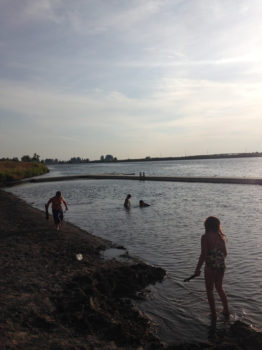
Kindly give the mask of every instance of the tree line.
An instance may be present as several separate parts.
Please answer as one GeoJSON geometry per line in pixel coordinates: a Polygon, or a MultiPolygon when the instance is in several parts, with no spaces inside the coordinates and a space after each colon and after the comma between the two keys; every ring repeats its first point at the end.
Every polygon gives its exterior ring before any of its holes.
{"type": "MultiPolygon", "coordinates": [[[[140,162],[145,161],[178,160],[186,160],[209,159],[232,158],[258,157],[262,157],[262,152],[247,152],[245,153],[235,153],[213,154],[199,155],[179,157],[153,157],[147,156],[143,158],[139,158],[118,160],[117,157],[110,154],[105,155],[101,155],[100,159],[91,161],[87,158],[75,157],[71,157],[68,161],[60,160],[56,158],[55,159],[51,158],[47,158],[43,160],[40,160],[40,156],[35,152],[33,156],[25,155],[21,157],[21,162],[40,162],[46,164],[74,164],[87,163],[92,162],[90,163],[109,162],[140,162]]],[[[0,158],[0,161],[14,161],[19,162],[19,160],[16,156],[12,158],[0,158]]]]}
{"type": "Polygon", "coordinates": [[[31,157],[32,156],[26,155],[22,156],[20,160],[19,159],[18,157],[8,158],[3,157],[3,158],[0,159],[2,161],[9,161],[20,162],[18,161],[25,162],[40,162],[40,156],[38,154],[34,153],[35,154],[31,157]]]}

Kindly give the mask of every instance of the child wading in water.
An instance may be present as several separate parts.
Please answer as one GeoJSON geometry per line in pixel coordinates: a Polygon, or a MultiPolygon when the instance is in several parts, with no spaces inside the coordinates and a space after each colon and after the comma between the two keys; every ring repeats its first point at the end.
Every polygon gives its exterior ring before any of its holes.
{"type": "Polygon", "coordinates": [[[57,191],[55,196],[49,199],[47,203],[48,204],[45,204],[47,218],[48,220],[48,208],[51,202],[52,204],[52,209],[53,217],[57,232],[61,227],[63,219],[63,211],[62,207],[63,203],[67,211],[68,209],[68,208],[67,204],[60,191],[57,191]]]}
{"type": "Polygon", "coordinates": [[[131,194],[128,194],[125,199],[124,203],[124,207],[127,209],[130,209],[131,203],[130,202],[131,194]]]}
{"type": "Polygon", "coordinates": [[[200,270],[203,263],[205,262],[205,281],[207,296],[211,312],[212,319],[216,319],[216,311],[213,290],[215,286],[220,298],[223,305],[223,312],[225,316],[229,317],[229,312],[228,308],[227,297],[224,291],[222,286],[225,268],[225,259],[227,254],[225,240],[225,236],[221,229],[219,219],[215,217],[211,216],[206,219],[204,223],[205,229],[205,234],[201,238],[201,252],[195,272],[195,276],[199,276],[201,272],[200,270]]]}

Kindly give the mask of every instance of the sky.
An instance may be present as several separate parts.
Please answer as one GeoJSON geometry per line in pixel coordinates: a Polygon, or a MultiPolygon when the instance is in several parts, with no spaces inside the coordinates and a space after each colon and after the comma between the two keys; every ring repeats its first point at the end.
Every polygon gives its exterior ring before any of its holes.
{"type": "Polygon", "coordinates": [[[50,0],[0,0],[0,157],[19,157],[37,153],[41,159],[50,158],[68,160],[72,157],[88,158],[92,160],[100,159],[101,155],[111,154],[119,159],[151,157],[163,157],[221,153],[262,152],[262,0],[50,0]]]}

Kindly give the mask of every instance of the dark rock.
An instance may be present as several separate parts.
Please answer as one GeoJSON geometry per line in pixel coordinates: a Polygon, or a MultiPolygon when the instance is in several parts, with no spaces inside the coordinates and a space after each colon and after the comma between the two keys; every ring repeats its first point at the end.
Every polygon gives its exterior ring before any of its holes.
{"type": "Polygon", "coordinates": [[[262,332],[254,329],[247,325],[239,321],[236,321],[231,327],[229,336],[231,336],[241,349],[250,350],[261,350],[262,348],[262,332]]]}
{"type": "Polygon", "coordinates": [[[150,284],[162,281],[165,275],[165,271],[163,269],[140,263],[135,265],[123,265],[116,264],[117,267],[108,269],[106,268],[96,272],[93,277],[97,283],[96,288],[102,293],[106,293],[113,297],[135,297],[137,292],[143,289],[150,284]]]}

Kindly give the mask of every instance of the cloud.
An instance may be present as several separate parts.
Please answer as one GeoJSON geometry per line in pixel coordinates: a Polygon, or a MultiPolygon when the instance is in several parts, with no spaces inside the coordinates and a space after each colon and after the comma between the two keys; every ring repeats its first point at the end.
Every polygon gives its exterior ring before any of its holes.
{"type": "Polygon", "coordinates": [[[24,0],[11,2],[3,0],[0,6],[0,64],[2,68],[0,74],[0,110],[2,138],[7,145],[9,138],[23,145],[23,139],[44,145],[45,137],[53,146],[57,139],[67,143],[69,152],[85,148],[87,144],[92,148],[98,147],[95,137],[99,140],[99,152],[104,148],[118,149],[124,154],[157,153],[159,147],[164,155],[170,150],[200,152],[207,140],[218,150],[230,146],[230,137],[234,148],[249,136],[249,144],[255,146],[261,126],[261,101],[262,49],[260,44],[262,36],[262,6],[260,1],[228,0],[201,1],[178,0],[122,0],[79,0],[74,2],[66,0],[24,0]],[[142,141],[143,150],[139,149],[142,141]]]}
{"type": "Polygon", "coordinates": [[[90,0],[80,0],[74,2],[59,0],[28,0],[24,2],[23,10],[20,15],[22,22],[42,21],[49,22],[53,22],[59,25],[68,26],[81,35],[86,34],[96,34],[110,30],[121,30],[129,28],[137,23],[142,22],[149,18],[158,11],[162,3],[160,0],[144,0],[116,1],[96,0],[95,2],[90,0]]]}
{"type": "Polygon", "coordinates": [[[66,123],[67,127],[78,128],[105,128],[109,127],[118,128],[151,130],[159,128],[165,128],[167,134],[170,127],[196,128],[198,124],[203,126],[211,120],[216,120],[217,126],[221,125],[221,121],[227,118],[233,122],[241,117],[244,121],[253,116],[260,123],[260,113],[262,105],[260,101],[262,90],[262,84],[239,84],[204,81],[164,79],[151,96],[140,98],[130,98],[119,92],[106,93],[95,90],[88,95],[62,93],[53,89],[44,90],[33,86],[27,86],[0,82],[0,91],[3,98],[0,102],[0,108],[21,115],[35,123],[43,125],[58,125],[66,123]]]}
{"type": "Polygon", "coordinates": [[[57,24],[61,24],[63,20],[63,16],[64,10],[63,12],[65,2],[62,0],[39,0],[35,1],[31,0],[22,0],[23,7],[19,17],[20,17],[21,24],[26,23],[32,23],[41,21],[44,22],[53,22],[57,24]]]}

